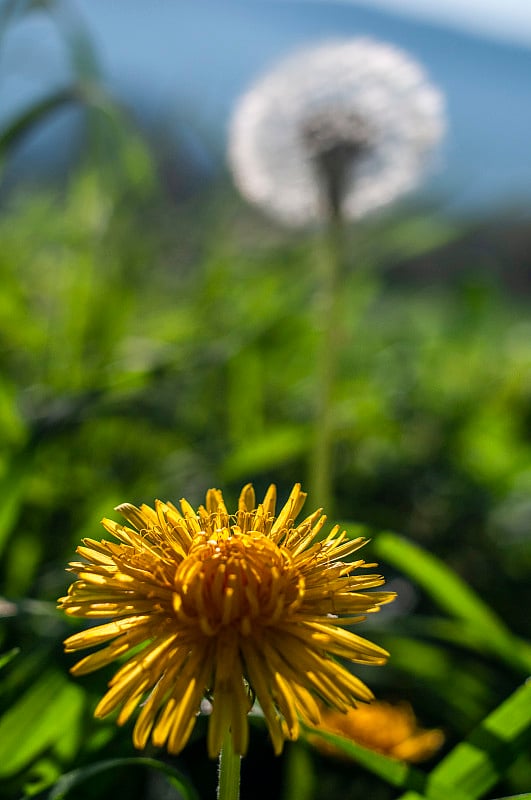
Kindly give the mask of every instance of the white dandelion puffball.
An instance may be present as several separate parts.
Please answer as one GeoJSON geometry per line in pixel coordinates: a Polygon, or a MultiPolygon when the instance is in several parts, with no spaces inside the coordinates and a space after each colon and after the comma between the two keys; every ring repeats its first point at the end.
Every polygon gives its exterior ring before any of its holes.
{"type": "Polygon", "coordinates": [[[244,196],[284,223],[296,226],[323,220],[333,212],[354,220],[389,203],[418,184],[430,155],[442,137],[445,125],[443,96],[428,80],[422,68],[409,56],[395,47],[366,38],[327,43],[301,51],[281,63],[255,83],[241,98],[234,112],[229,133],[229,160],[237,186],[244,196]]]}

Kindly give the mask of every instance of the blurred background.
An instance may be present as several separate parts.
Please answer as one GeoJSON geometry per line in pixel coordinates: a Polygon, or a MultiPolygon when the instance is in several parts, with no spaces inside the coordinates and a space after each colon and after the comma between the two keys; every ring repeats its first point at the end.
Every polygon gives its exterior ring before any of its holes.
{"type": "MultiPolygon", "coordinates": [[[[253,481],[259,494],[274,480],[283,499],[295,481],[307,479],[315,388],[314,256],[320,232],[287,230],[244,201],[233,186],[226,159],[227,130],[234,103],[256,77],[298,46],[363,34],[397,45],[419,61],[445,96],[448,130],[436,164],[418,191],[352,228],[351,267],[345,281],[347,341],[333,395],[336,519],[360,523],[370,532],[396,530],[440,557],[465,580],[519,636],[530,636],[531,320],[529,315],[531,231],[531,11],[525,2],[475,4],[403,2],[251,2],[109,3],[104,0],[2,0],[0,7],[0,458],[1,652],[19,651],[2,672],[0,731],[0,784],[7,799],[39,790],[64,772],[110,755],[133,755],[129,732],[89,719],[104,676],[70,682],[60,642],[72,629],[53,609],[70,581],[64,569],[82,535],[99,536],[100,522],[118,503],[186,498],[196,506],[210,486],[220,486],[232,504],[244,482],[253,481]]],[[[443,728],[449,746],[468,732],[515,685],[512,670],[455,640],[435,641],[428,631],[434,604],[408,577],[381,565],[399,601],[365,631],[396,654],[387,668],[366,678],[382,698],[411,700],[422,724],[443,728]]],[[[355,767],[312,754],[306,768],[316,775],[317,796],[392,798],[394,790],[355,767]]],[[[266,766],[269,779],[245,796],[281,796],[291,756],[273,760],[265,743],[252,749],[244,767],[244,783],[266,766]]],[[[134,797],[166,798],[157,780],[116,771],[77,791],[77,797],[110,797],[120,784],[134,797]]],[[[206,774],[200,724],[195,740],[177,762],[207,797],[215,785],[215,764],[206,774]]],[[[503,788],[523,791],[529,772],[529,760],[517,764],[503,788]]]]}

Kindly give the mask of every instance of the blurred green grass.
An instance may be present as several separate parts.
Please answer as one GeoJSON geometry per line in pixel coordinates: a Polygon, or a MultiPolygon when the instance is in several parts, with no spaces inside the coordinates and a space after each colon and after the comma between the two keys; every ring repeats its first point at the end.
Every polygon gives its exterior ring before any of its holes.
{"type": "MultiPolygon", "coordinates": [[[[317,239],[260,240],[260,224],[231,198],[218,215],[195,200],[187,207],[171,206],[155,189],[124,204],[123,191],[115,196],[95,170],[85,169],[75,176],[61,197],[34,194],[16,199],[0,220],[2,297],[0,413],[2,504],[0,541],[14,596],[30,591],[41,558],[64,556],[81,534],[93,529],[100,515],[118,502],[186,495],[197,501],[211,484],[236,489],[246,479],[263,486],[273,478],[286,486],[296,477],[305,478],[314,389],[312,363],[316,337],[312,268],[317,239]],[[34,568],[11,573],[21,547],[21,527],[30,553],[39,551],[34,568]],[[44,533],[54,528],[53,543],[44,533]]],[[[333,406],[336,454],[337,517],[401,531],[437,551],[482,591],[496,594],[495,603],[514,603],[514,623],[520,626],[530,554],[525,533],[525,497],[531,482],[529,416],[531,354],[527,298],[512,294],[473,267],[454,281],[385,282],[382,265],[369,262],[370,240],[385,237],[385,223],[352,238],[352,268],[344,288],[345,350],[333,406]],[[499,563],[520,594],[517,598],[500,586],[499,563]]],[[[441,220],[435,235],[459,236],[459,230],[441,220]]],[[[426,218],[424,250],[429,252],[433,218],[426,218]]],[[[400,218],[389,225],[392,235],[401,226],[400,218]]]]}
{"type": "MultiPolygon", "coordinates": [[[[316,391],[313,363],[317,339],[314,269],[320,246],[318,233],[288,236],[245,207],[225,181],[178,202],[169,195],[155,155],[110,102],[87,92],[91,130],[86,156],[60,187],[23,187],[3,194],[0,221],[0,549],[0,652],[9,654],[0,663],[0,785],[3,798],[20,798],[25,790],[42,791],[68,772],[64,788],[104,759],[117,759],[115,770],[97,769],[90,781],[75,788],[75,797],[110,797],[120,785],[132,797],[167,798],[164,777],[154,778],[149,763],[136,763],[143,778],[132,778],[125,760],[134,756],[129,733],[90,718],[105,676],[71,682],[60,642],[72,627],[53,610],[69,581],[64,569],[82,535],[100,536],[100,519],[123,501],[152,503],[155,497],[200,503],[207,488],[218,485],[233,504],[242,484],[252,480],[259,494],[273,480],[284,498],[294,481],[306,481],[316,391]]],[[[350,265],[343,292],[343,355],[333,399],[336,503],[334,518],[353,521],[375,535],[373,550],[400,598],[396,604],[371,622],[373,636],[392,651],[390,665],[368,679],[382,697],[411,700],[423,724],[444,727],[450,751],[523,681],[528,650],[514,636],[530,638],[531,338],[528,284],[505,275],[502,261],[469,258],[469,221],[447,219],[435,208],[419,211],[410,206],[350,233],[350,265]],[[494,622],[444,572],[418,552],[410,558],[380,530],[396,531],[443,561],[492,611],[494,622]],[[460,268],[433,270],[433,264],[448,264],[449,253],[460,268]],[[456,591],[453,604],[440,602],[445,591],[456,591]]],[[[306,771],[305,796],[391,798],[397,791],[362,769],[335,765],[298,744],[274,761],[258,724],[243,774],[256,799],[300,787],[297,763],[306,771]],[[258,786],[251,776],[267,773],[269,779],[258,786]]],[[[191,777],[203,797],[214,793],[215,769],[205,770],[201,723],[193,743],[175,763],[191,777]]],[[[497,794],[527,791],[531,778],[527,746],[518,740],[521,753],[505,770],[497,794]]],[[[2,156],[7,159],[14,140],[4,136],[2,156]]]]}
{"type": "MultiPolygon", "coordinates": [[[[40,673],[45,662],[84,706],[71,725],[66,752],[44,717],[45,734],[7,777],[7,796],[15,796],[35,769],[43,781],[93,757],[98,725],[88,721],[91,692],[69,682],[60,643],[68,624],[54,615],[53,604],[69,582],[63,568],[83,535],[99,536],[99,519],[120,502],[186,498],[197,504],[209,486],[222,486],[232,500],[243,482],[253,480],[259,492],[273,479],[284,494],[292,482],[306,476],[313,411],[315,326],[312,267],[318,236],[288,238],[275,234],[232,196],[193,199],[185,206],[170,204],[156,181],[127,197],[123,179],[114,186],[90,165],[76,172],[65,191],[18,194],[5,209],[0,225],[2,375],[0,389],[2,593],[12,605],[0,629],[2,652],[16,645],[22,651],[6,669],[8,690],[2,701],[9,722],[11,705],[20,692],[48,692],[40,673]]],[[[352,236],[352,267],[344,289],[345,349],[333,405],[338,519],[355,520],[371,530],[395,529],[443,558],[520,636],[529,636],[529,552],[525,499],[531,479],[529,426],[531,353],[527,301],[473,266],[453,279],[388,280],[393,248],[382,255],[382,237],[397,237],[414,222],[406,216],[378,222],[352,236]],[[371,261],[371,241],[376,238],[380,251],[371,261]]],[[[443,724],[452,742],[463,735],[512,690],[512,669],[454,639],[433,640],[437,619],[431,598],[410,583],[397,618],[384,619],[375,632],[395,655],[387,669],[375,678],[383,695],[410,698],[426,724],[443,724]]],[[[411,252],[400,251],[400,263],[454,244],[463,233],[457,224],[417,214],[411,252]]],[[[117,757],[132,754],[127,733],[103,727],[117,757]]],[[[384,559],[383,570],[391,580],[405,581],[384,559]]]]}

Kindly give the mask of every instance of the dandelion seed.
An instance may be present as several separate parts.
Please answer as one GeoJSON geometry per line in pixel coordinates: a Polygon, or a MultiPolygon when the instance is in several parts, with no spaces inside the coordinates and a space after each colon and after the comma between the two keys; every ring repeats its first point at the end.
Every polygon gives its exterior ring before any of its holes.
{"type": "Polygon", "coordinates": [[[297,226],[317,222],[339,213],[348,219],[357,219],[391,202],[417,185],[432,151],[442,137],[445,125],[442,95],[429,81],[421,67],[407,54],[392,46],[365,38],[327,43],[301,51],[284,61],[254,84],[240,100],[234,113],[229,134],[229,159],[236,183],[243,195],[284,223],[297,226]]]}
{"type": "Polygon", "coordinates": [[[371,691],[338,660],[375,665],[384,664],[388,654],[381,648],[345,629],[393,599],[393,593],[369,591],[384,584],[383,577],[363,570],[375,566],[360,560],[347,563],[342,560],[364,546],[364,538],[350,539],[336,526],[323,540],[318,538],[326,518],[318,510],[295,525],[306,496],[296,484],[281,511],[275,517],[276,489],[272,485],[258,506],[250,484],[241,491],[237,513],[229,516],[220,490],[208,490],[205,504],[196,511],[183,499],[180,510],[170,503],[156,502],[155,508],[125,504],[118,508],[131,527],[105,519],[102,525],[118,542],[85,539],[77,551],[84,560],[71,563],[70,568],[79,577],[59,603],[65,613],[100,623],[66,639],[66,652],[104,645],[74,665],[72,672],[80,676],[120,659],[120,666],[94,713],[99,718],[118,710],[117,723],[124,724],[140,706],[133,733],[134,746],[142,749],[149,741],[176,754],[186,745],[205,696],[211,704],[208,726],[208,752],[214,758],[228,733],[236,753],[245,754],[248,743],[248,715],[255,697],[260,705],[276,752],[281,752],[284,740],[298,738],[299,720],[316,725],[320,718],[316,697],[342,712],[373,697],[371,691]]]}

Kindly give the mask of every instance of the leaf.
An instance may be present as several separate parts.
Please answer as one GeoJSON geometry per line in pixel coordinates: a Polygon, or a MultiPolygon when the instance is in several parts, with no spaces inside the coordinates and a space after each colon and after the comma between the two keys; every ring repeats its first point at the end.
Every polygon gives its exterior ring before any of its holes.
{"type": "Polygon", "coordinates": [[[510,664],[516,666],[528,675],[531,668],[531,649],[528,644],[517,639],[504,624],[502,620],[490,609],[458,575],[440,560],[417,545],[394,533],[384,532],[376,536],[372,544],[376,556],[400,570],[426,591],[429,596],[445,611],[473,626],[482,639],[484,646],[510,664]]]}
{"type": "Polygon", "coordinates": [[[401,795],[399,799],[400,800],[426,800],[426,799],[425,795],[419,794],[418,792],[414,791],[407,791],[407,792],[401,795]]]}
{"type": "Polygon", "coordinates": [[[0,655],[0,669],[7,665],[10,661],[18,655],[20,651],[20,648],[16,647],[0,655]]]}
{"type": "Polygon", "coordinates": [[[485,671],[472,670],[461,658],[453,656],[450,650],[439,645],[403,635],[381,632],[379,636],[378,642],[391,653],[388,668],[407,674],[411,681],[428,687],[443,705],[441,712],[447,724],[451,722],[467,730],[481,718],[496,700],[490,688],[492,675],[485,671]],[[451,682],[452,692],[447,691],[451,682]]]}
{"type": "Polygon", "coordinates": [[[303,453],[306,446],[306,434],[297,426],[281,426],[269,430],[263,434],[249,439],[230,455],[223,466],[223,474],[226,480],[232,480],[243,475],[257,473],[281,466],[298,457],[303,453]]]}
{"type": "Polygon", "coordinates": [[[361,746],[352,740],[318,728],[305,728],[309,742],[318,737],[333,745],[360,764],[392,785],[399,787],[413,787],[420,788],[424,785],[425,776],[421,771],[405,763],[361,746]]]}
{"type": "Polygon", "coordinates": [[[495,798],[495,800],[531,800],[531,793],[524,793],[522,794],[508,796],[501,798],[495,798]]]}
{"type": "Polygon", "coordinates": [[[465,741],[457,745],[437,766],[430,775],[429,782],[453,782],[466,792],[470,798],[478,798],[498,783],[514,760],[531,745],[531,681],[528,681],[488,716],[482,722],[465,741]]]}
{"type": "MultiPolygon", "coordinates": [[[[319,737],[337,747],[363,767],[395,787],[412,789],[411,797],[423,797],[430,777],[420,770],[402,761],[395,759],[361,746],[352,740],[317,728],[304,728],[311,744],[312,737],[319,737]]],[[[446,785],[439,779],[431,782],[431,800],[446,800],[450,797],[454,800],[469,800],[468,795],[455,788],[451,781],[446,785]]]]}
{"type": "Polygon", "coordinates": [[[75,102],[80,102],[81,96],[78,87],[67,87],[52,92],[23,111],[0,134],[0,158],[18,143],[35,125],[40,123],[52,113],[66,105],[75,102]]]}
{"type": "Polygon", "coordinates": [[[84,702],[84,693],[80,688],[72,683],[57,670],[49,669],[0,718],[0,779],[13,775],[28,765],[45,749],[56,744],[61,736],[74,737],[77,731],[76,722],[79,718],[84,702]]]}
{"type": "Polygon", "coordinates": [[[484,645],[484,638],[474,625],[468,621],[464,620],[432,615],[426,616],[416,614],[400,619],[399,630],[416,637],[429,637],[445,644],[456,645],[482,654],[489,650],[484,645]]]}
{"type": "Polygon", "coordinates": [[[195,790],[176,769],[165,763],[152,758],[144,757],[133,757],[131,758],[119,758],[102,761],[77,769],[63,775],[54,785],[36,795],[25,795],[26,799],[32,796],[32,800],[62,800],[76,787],[100,773],[109,770],[136,767],[144,767],[156,770],[164,774],[172,787],[178,791],[183,800],[200,800],[195,790]]]}
{"type": "Polygon", "coordinates": [[[18,516],[24,497],[26,479],[29,469],[30,453],[24,452],[14,457],[8,467],[5,474],[0,480],[0,554],[5,547],[18,516]]]}

